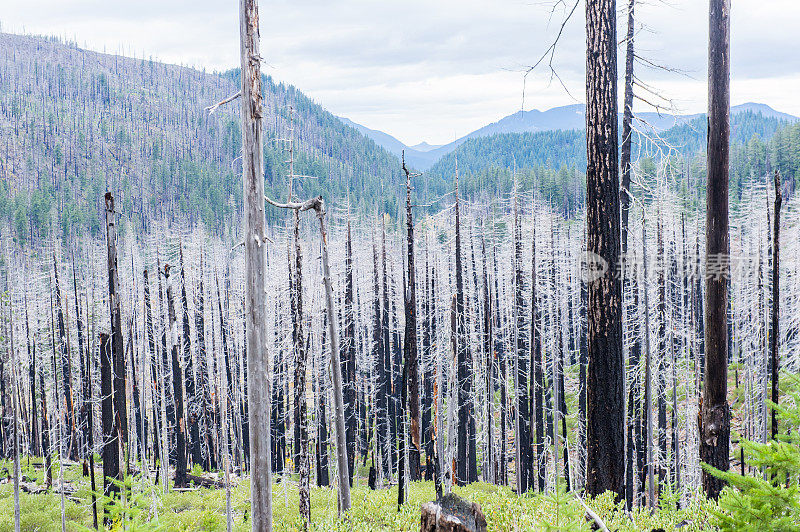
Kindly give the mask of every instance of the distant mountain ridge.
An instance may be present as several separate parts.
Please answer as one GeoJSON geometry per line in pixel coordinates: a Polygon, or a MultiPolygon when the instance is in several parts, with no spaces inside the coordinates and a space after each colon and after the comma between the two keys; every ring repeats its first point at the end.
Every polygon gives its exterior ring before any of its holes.
{"type": "MultiPolygon", "coordinates": [[[[478,129],[446,145],[422,150],[412,146],[407,146],[397,139],[386,133],[364,127],[347,119],[342,120],[354,127],[390,152],[398,156],[405,149],[406,160],[418,170],[427,170],[446,155],[452,152],[467,140],[499,134],[522,133],[533,133],[547,131],[583,130],[585,126],[585,104],[574,104],[554,108],[544,111],[537,110],[519,111],[478,129]]],[[[665,131],[676,126],[687,124],[705,115],[701,113],[682,115],[672,115],[653,112],[646,112],[635,115],[656,131],[665,131]]],[[[788,122],[798,122],[800,118],[776,110],[765,104],[750,102],[731,107],[731,115],[748,112],[788,122]]]]}

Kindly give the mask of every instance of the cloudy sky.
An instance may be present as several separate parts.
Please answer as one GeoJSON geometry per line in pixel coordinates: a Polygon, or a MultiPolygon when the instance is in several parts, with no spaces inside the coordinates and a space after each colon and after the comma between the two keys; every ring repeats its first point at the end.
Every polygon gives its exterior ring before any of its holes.
{"type": "MultiPolygon", "coordinates": [[[[447,142],[520,109],[523,90],[522,69],[536,61],[553,40],[572,0],[273,0],[260,0],[263,70],[278,80],[293,84],[335,114],[394,135],[407,144],[447,142]]],[[[238,0],[3,0],[2,31],[60,35],[88,48],[216,70],[238,66],[238,0]]],[[[732,104],[757,101],[800,116],[800,49],[797,34],[800,23],[800,3],[796,0],[733,0],[732,31],[732,104]]],[[[704,111],[706,98],[707,0],[646,0],[638,9],[637,51],[647,59],[683,72],[665,72],[637,66],[640,78],[686,113],[704,111]]],[[[552,80],[546,65],[530,75],[526,84],[524,109],[544,109],[582,101],[584,94],[584,13],[581,5],[566,28],[553,63],[565,86],[552,80]]],[[[643,94],[651,102],[657,97],[643,94]]],[[[618,0],[620,9],[627,1],[618,0]]]]}

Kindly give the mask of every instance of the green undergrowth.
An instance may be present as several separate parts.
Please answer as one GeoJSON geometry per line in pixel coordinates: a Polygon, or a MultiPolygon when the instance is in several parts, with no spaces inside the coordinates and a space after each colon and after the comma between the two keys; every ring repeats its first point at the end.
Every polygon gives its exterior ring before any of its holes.
{"type": "MultiPolygon", "coordinates": [[[[226,529],[226,498],[224,489],[203,489],[163,494],[160,487],[140,478],[131,478],[126,483],[133,493],[110,514],[116,519],[114,530],[122,530],[122,515],[128,516],[125,530],[214,531],[226,529]]],[[[352,509],[346,517],[338,517],[336,490],[328,488],[311,488],[312,531],[419,531],[420,505],[435,498],[433,482],[412,482],[408,501],[397,511],[397,486],[375,491],[359,484],[352,489],[352,509]]],[[[548,494],[528,494],[518,498],[509,488],[482,483],[452,489],[461,497],[479,504],[487,519],[491,531],[591,531],[585,510],[575,495],[560,491],[548,494]]],[[[643,509],[628,513],[607,494],[587,503],[605,522],[609,530],[630,531],[659,529],[689,531],[712,530],[717,506],[699,497],[686,508],[678,509],[676,500],[667,490],[661,502],[661,509],[653,513],[643,509]]],[[[21,531],[59,531],[61,527],[61,502],[59,493],[36,494],[20,493],[21,531]]],[[[77,465],[65,468],[65,478],[79,488],[76,494],[65,500],[67,530],[87,530],[92,526],[91,492],[77,465]]],[[[297,485],[292,479],[273,484],[273,519],[275,532],[302,530],[298,509],[297,485]]],[[[231,490],[231,506],[234,531],[248,531],[251,527],[249,480],[245,479],[231,490]]],[[[0,531],[13,530],[13,483],[0,483],[0,531]]],[[[30,471],[39,484],[43,479],[42,471],[31,467],[30,471]]],[[[99,496],[98,503],[101,523],[104,499],[99,496]]],[[[54,483],[59,479],[54,468],[54,483]]],[[[1,467],[12,467],[7,461],[1,467]]]]}

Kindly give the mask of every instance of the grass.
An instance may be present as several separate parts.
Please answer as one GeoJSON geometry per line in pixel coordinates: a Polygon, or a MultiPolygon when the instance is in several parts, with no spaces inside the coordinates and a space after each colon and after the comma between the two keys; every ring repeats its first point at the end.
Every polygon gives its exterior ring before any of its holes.
{"type": "MultiPolygon", "coordinates": [[[[397,487],[374,491],[361,484],[352,489],[352,509],[343,519],[338,516],[336,490],[329,488],[311,488],[312,531],[419,531],[420,505],[435,498],[433,482],[416,482],[411,485],[408,501],[397,511],[397,487]]],[[[583,508],[575,497],[562,491],[545,495],[531,494],[517,497],[509,488],[480,483],[462,487],[455,487],[453,491],[467,500],[476,502],[482,507],[491,531],[549,530],[590,530],[583,508]]],[[[226,529],[225,490],[201,489],[194,491],[161,493],[161,487],[138,478],[131,480],[135,493],[127,505],[138,517],[127,524],[126,530],[214,531],[226,529]]],[[[658,513],[651,514],[645,510],[636,510],[629,515],[606,494],[588,503],[612,530],[629,531],[660,529],[673,530],[680,525],[683,532],[714,529],[710,509],[717,507],[699,497],[687,508],[679,509],[667,491],[658,513]]],[[[21,531],[61,531],[61,503],[59,494],[51,492],[37,495],[21,493],[21,531]]],[[[91,496],[88,479],[84,478],[78,465],[65,466],[65,478],[80,488],[73,498],[66,500],[65,510],[68,530],[85,530],[92,525],[91,496]]],[[[273,520],[275,532],[301,530],[296,482],[289,479],[273,484],[273,520]]],[[[231,493],[234,531],[250,530],[249,480],[244,479],[231,493]]],[[[0,483],[0,532],[13,529],[13,483],[0,483]]],[[[29,468],[23,459],[23,473],[41,484],[44,475],[41,469],[29,468]]],[[[0,462],[0,466],[13,470],[9,462],[0,462]]],[[[54,483],[58,478],[58,468],[54,467],[54,483]]],[[[99,510],[102,520],[102,500],[99,510]]]]}

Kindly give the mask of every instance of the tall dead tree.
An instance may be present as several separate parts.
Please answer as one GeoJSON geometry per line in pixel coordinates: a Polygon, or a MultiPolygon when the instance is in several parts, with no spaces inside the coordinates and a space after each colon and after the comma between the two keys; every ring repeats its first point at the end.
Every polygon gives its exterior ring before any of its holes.
{"type": "MultiPolygon", "coordinates": [[[[774,174],[774,187],[775,191],[773,236],[772,241],[773,247],[772,260],[772,296],[771,329],[769,334],[771,366],[772,371],[771,380],[771,400],[776,406],[779,401],[779,371],[780,367],[779,352],[780,287],[780,247],[779,243],[780,237],[780,213],[782,202],[781,179],[777,169],[774,174]]],[[[771,410],[771,436],[773,440],[777,440],[778,428],[777,408],[773,406],[771,410]]]]}
{"type": "Polygon", "coordinates": [[[303,337],[303,307],[302,260],[299,230],[299,213],[295,209],[294,216],[294,270],[292,275],[293,311],[293,339],[295,354],[294,391],[294,412],[295,462],[299,477],[299,512],[304,521],[304,526],[308,529],[311,523],[310,488],[310,460],[308,446],[308,433],[306,387],[307,364],[308,350],[303,337]]]}
{"type": "Polygon", "coordinates": [[[171,268],[169,264],[164,265],[164,276],[166,280],[167,290],[168,331],[167,333],[172,366],[173,393],[175,417],[176,452],[174,485],[179,488],[187,486],[187,439],[183,395],[183,377],[182,366],[178,350],[177,331],[177,319],[174,301],[174,284],[170,279],[170,272],[171,268]]]}
{"type": "Polygon", "coordinates": [[[533,223],[532,248],[531,311],[531,337],[533,384],[533,391],[531,399],[534,414],[533,421],[536,431],[533,452],[533,458],[536,462],[535,466],[538,491],[543,492],[545,488],[546,472],[546,464],[544,440],[544,389],[545,385],[544,378],[544,366],[542,358],[542,342],[539,328],[540,318],[540,311],[538,303],[537,286],[536,235],[536,221],[533,223]]]}
{"type": "Polygon", "coordinates": [[[244,197],[245,299],[245,317],[247,356],[247,395],[251,484],[252,530],[271,532],[272,528],[272,482],[269,438],[271,386],[269,375],[269,357],[266,346],[267,336],[266,303],[264,276],[266,272],[264,187],[262,82],[260,68],[261,63],[258,6],[257,0],[240,0],[241,115],[242,123],[242,156],[244,197]]]}
{"type": "MultiPolygon", "coordinates": [[[[101,379],[103,446],[102,450],[103,464],[104,494],[108,497],[112,497],[119,492],[119,486],[113,481],[121,481],[120,460],[120,447],[119,436],[121,432],[119,425],[119,418],[115,411],[113,384],[113,352],[111,338],[103,332],[100,336],[101,372],[101,379]]],[[[104,520],[107,526],[111,523],[108,513],[108,508],[106,504],[106,516],[104,520]]]]}
{"type": "Polygon", "coordinates": [[[348,220],[347,231],[345,263],[344,325],[343,366],[343,376],[345,416],[348,463],[350,474],[350,484],[352,487],[353,477],[355,470],[357,418],[356,407],[356,346],[355,317],[353,308],[354,298],[354,290],[352,244],[349,220],[348,220]]]}
{"type": "Polygon", "coordinates": [[[622,329],[622,284],[615,274],[620,252],[620,201],[618,154],[616,0],[588,0],[586,4],[587,60],[586,100],[587,164],[587,250],[604,268],[597,271],[589,284],[588,297],[587,448],[587,493],[596,496],[610,489],[619,497],[624,497],[624,371],[622,329]]]}
{"type": "Polygon", "coordinates": [[[532,478],[532,471],[530,425],[530,408],[527,362],[530,357],[526,356],[527,346],[523,332],[525,324],[524,309],[524,284],[522,258],[521,229],[515,176],[514,192],[513,223],[513,251],[514,301],[513,305],[514,323],[514,340],[513,338],[515,401],[516,405],[515,422],[515,433],[517,493],[521,494],[527,492],[530,487],[532,478]]]}
{"type": "Polygon", "coordinates": [[[417,319],[414,247],[414,226],[411,199],[411,179],[412,175],[407,168],[403,157],[402,168],[406,176],[406,214],[407,292],[405,300],[405,324],[404,355],[408,369],[408,406],[410,426],[410,444],[409,462],[410,480],[415,481],[420,479],[421,436],[420,431],[419,386],[418,366],[417,319]]]}
{"type": "Polygon", "coordinates": [[[335,416],[337,433],[337,458],[339,482],[339,506],[340,512],[348,512],[351,506],[350,485],[350,478],[347,451],[341,363],[337,323],[334,309],[333,296],[328,250],[324,203],[321,196],[300,203],[290,202],[283,204],[277,203],[262,194],[262,198],[275,207],[287,209],[294,209],[300,212],[314,210],[318,218],[322,251],[321,255],[326,304],[326,318],[330,340],[332,377],[334,397],[335,416]]]}
{"type": "MultiPolygon", "coordinates": [[[[729,60],[730,42],[730,0],[710,0],[708,81],[709,85],[707,154],[708,166],[706,225],[705,318],[705,354],[704,383],[700,417],[700,456],[702,461],[724,472],[729,469],[730,409],[727,398],[728,341],[727,321],[729,262],[729,204],[728,195],[729,173],[730,101],[730,64],[729,60]]],[[[703,470],[703,486],[707,496],[716,500],[725,484],[722,480],[703,470]]]]}
{"type": "Polygon", "coordinates": [[[458,416],[457,456],[456,461],[457,466],[455,484],[467,484],[469,472],[468,460],[469,456],[468,449],[467,430],[471,413],[470,405],[471,397],[471,376],[469,372],[467,357],[465,321],[464,322],[465,304],[462,259],[460,221],[460,205],[458,172],[456,169],[455,204],[455,272],[456,287],[455,310],[455,326],[454,337],[456,342],[457,378],[456,392],[458,416]]]}
{"type": "Polygon", "coordinates": [[[127,447],[128,435],[125,384],[126,375],[120,302],[120,287],[117,260],[117,241],[114,198],[110,192],[106,192],[105,197],[106,226],[107,240],[107,258],[111,337],[111,347],[113,356],[114,415],[119,419],[117,420],[121,447],[123,457],[127,447]]]}
{"type": "Polygon", "coordinates": [[[77,448],[74,403],[72,380],[71,356],[67,331],[65,316],[63,308],[61,288],[55,252],[52,254],[55,285],[56,312],[59,338],[61,368],[63,385],[63,410],[66,416],[63,421],[66,426],[67,442],[60,442],[61,446],[60,452],[73,460],[77,458],[77,448]]]}
{"type": "Polygon", "coordinates": [[[628,248],[628,224],[631,193],[630,189],[631,181],[631,166],[633,106],[633,89],[634,49],[634,13],[636,0],[628,0],[625,77],[622,132],[620,155],[620,164],[622,177],[621,204],[621,247],[623,256],[627,254],[628,248]]]}

